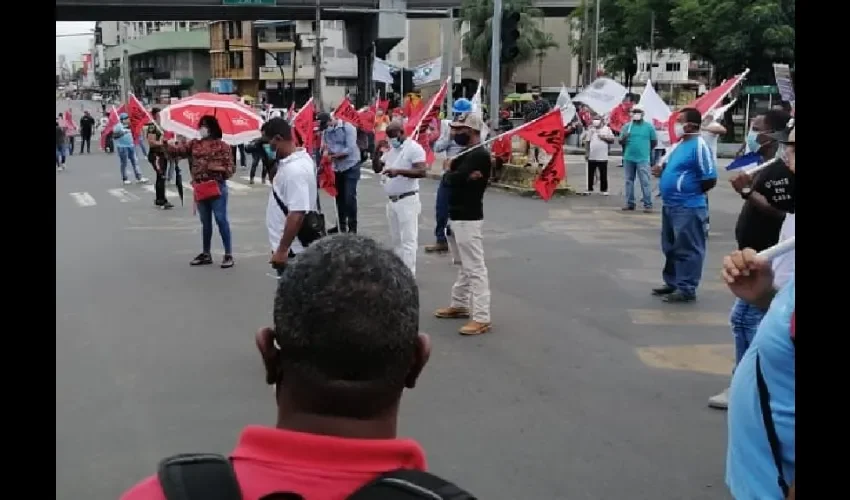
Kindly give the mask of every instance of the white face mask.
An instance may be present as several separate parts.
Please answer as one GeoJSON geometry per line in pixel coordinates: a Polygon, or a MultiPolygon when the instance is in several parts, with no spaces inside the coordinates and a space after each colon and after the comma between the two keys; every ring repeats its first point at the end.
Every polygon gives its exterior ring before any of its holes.
{"type": "Polygon", "coordinates": [[[209,131],[207,127],[200,127],[199,129],[199,133],[201,138],[205,138],[209,137],[209,131]]]}
{"type": "Polygon", "coordinates": [[[599,120],[594,120],[593,119],[592,124],[595,127],[599,127],[601,125],[601,121],[599,120]]]}
{"type": "Polygon", "coordinates": [[[643,113],[636,113],[632,114],[632,120],[634,121],[638,121],[642,120],[643,116],[643,113]]]}
{"type": "Polygon", "coordinates": [[[674,126],[675,135],[678,137],[682,137],[685,133],[683,124],[677,122],[674,126]]]}

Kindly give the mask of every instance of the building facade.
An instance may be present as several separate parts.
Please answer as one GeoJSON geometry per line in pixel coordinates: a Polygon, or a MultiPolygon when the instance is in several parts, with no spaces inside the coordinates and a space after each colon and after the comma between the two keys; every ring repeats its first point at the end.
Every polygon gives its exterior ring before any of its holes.
{"type": "Polygon", "coordinates": [[[258,57],[254,27],[252,21],[212,21],[209,27],[209,49],[212,79],[211,84],[212,91],[221,93],[258,96],[259,90],[258,72],[261,61],[258,57]],[[229,45],[229,52],[224,49],[226,40],[229,45]]]}
{"type": "Polygon", "coordinates": [[[644,84],[648,79],[654,83],[669,85],[681,85],[689,83],[690,57],[688,53],[677,50],[661,50],[655,51],[637,50],[637,71],[634,77],[634,82],[644,84]]]}

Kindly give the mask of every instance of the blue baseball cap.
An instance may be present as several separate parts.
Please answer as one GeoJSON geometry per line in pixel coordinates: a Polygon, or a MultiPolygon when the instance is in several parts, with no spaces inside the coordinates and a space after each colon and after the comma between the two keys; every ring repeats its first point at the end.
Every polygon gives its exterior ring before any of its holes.
{"type": "Polygon", "coordinates": [[[121,120],[129,118],[129,115],[126,113],[122,113],[119,115],[119,119],[121,119],[121,120]]]}

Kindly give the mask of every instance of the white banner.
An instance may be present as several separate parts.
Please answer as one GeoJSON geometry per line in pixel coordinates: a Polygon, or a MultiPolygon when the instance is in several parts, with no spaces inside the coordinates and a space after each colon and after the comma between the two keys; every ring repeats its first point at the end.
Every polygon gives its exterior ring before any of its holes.
{"type": "Polygon", "coordinates": [[[663,101],[652,85],[651,81],[647,81],[646,85],[640,99],[640,105],[644,108],[645,116],[650,123],[657,121],[663,123],[667,122],[672,112],[668,105],[663,101]]]}
{"type": "Polygon", "coordinates": [[[571,100],[566,86],[562,82],[562,87],[560,92],[556,101],[556,107],[561,109],[562,122],[565,127],[571,123],[576,115],[577,111],[571,100]]]}
{"type": "Polygon", "coordinates": [[[598,114],[603,115],[611,112],[616,106],[620,104],[627,93],[627,89],[615,81],[605,77],[597,79],[571,100],[574,102],[579,102],[585,104],[598,114]]]}
{"type": "Polygon", "coordinates": [[[442,57],[437,57],[412,68],[414,85],[418,86],[441,80],[442,62],[442,57]]]}
{"type": "Polygon", "coordinates": [[[795,94],[792,81],[790,68],[788,64],[782,64],[774,63],[773,65],[776,83],[780,94],[783,100],[795,105],[795,94]]]}
{"type": "Polygon", "coordinates": [[[390,64],[378,58],[374,58],[373,63],[373,81],[385,83],[391,85],[393,82],[392,72],[393,68],[390,64]]]}

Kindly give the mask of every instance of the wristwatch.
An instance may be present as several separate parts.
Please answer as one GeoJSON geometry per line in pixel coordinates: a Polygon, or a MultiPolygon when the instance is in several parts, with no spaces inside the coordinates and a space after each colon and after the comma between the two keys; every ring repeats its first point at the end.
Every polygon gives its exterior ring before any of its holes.
{"type": "Polygon", "coordinates": [[[749,197],[752,193],[753,192],[751,187],[746,187],[742,188],[740,193],[741,197],[745,200],[749,198],[749,197]]]}

